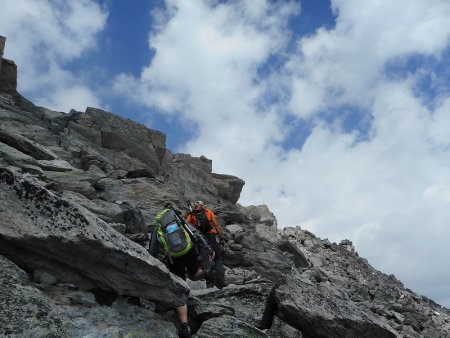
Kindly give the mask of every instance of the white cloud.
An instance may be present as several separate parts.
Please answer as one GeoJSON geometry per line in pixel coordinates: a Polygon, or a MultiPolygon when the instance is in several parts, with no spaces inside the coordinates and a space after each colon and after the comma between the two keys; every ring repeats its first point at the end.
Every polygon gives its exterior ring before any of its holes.
{"type": "Polygon", "coordinates": [[[274,9],[269,1],[249,2],[235,1],[209,6],[204,2],[173,1],[168,1],[169,15],[160,14],[160,26],[151,34],[150,45],[157,52],[151,64],[144,68],[139,79],[123,74],[116,78],[116,87],[124,90],[127,84],[134,99],[197,123],[198,137],[189,141],[182,150],[212,158],[215,171],[236,175],[246,180],[241,200],[243,204],[266,203],[276,215],[280,226],[300,225],[334,241],[349,238],[354,241],[359,252],[381,271],[395,274],[410,287],[444,303],[446,286],[450,283],[450,274],[441,270],[449,253],[446,241],[450,236],[448,205],[450,189],[449,117],[450,99],[445,92],[436,100],[433,109],[423,105],[416,93],[420,70],[405,78],[390,79],[385,72],[387,66],[414,55],[431,56],[439,60],[444,49],[449,48],[450,26],[446,24],[450,13],[450,3],[446,1],[378,1],[339,0],[331,1],[337,20],[335,29],[320,29],[314,34],[297,41],[295,54],[289,52],[290,37],[287,25],[290,12],[299,10],[298,3],[285,3],[274,9]],[[361,108],[370,124],[367,134],[344,132],[339,123],[323,119],[318,113],[337,111],[340,105],[349,105],[361,108]],[[295,125],[283,125],[286,117],[289,122],[294,117],[307,120],[314,126],[302,149],[284,149],[281,145],[295,125]],[[260,70],[273,54],[288,57],[283,68],[273,70],[262,76],[260,70]],[[271,94],[279,99],[275,102],[267,99],[271,94]]]}
{"type": "Polygon", "coordinates": [[[55,107],[69,107],[78,111],[85,111],[87,106],[94,107],[101,107],[99,100],[95,94],[88,88],[84,86],[80,86],[72,85],[73,86],[62,88],[58,88],[53,91],[46,97],[37,101],[46,102],[46,104],[55,107]]]}
{"type": "Polygon", "coordinates": [[[308,116],[321,110],[345,103],[352,103],[360,105],[370,105],[373,96],[372,89],[383,77],[383,68],[390,62],[398,61],[413,54],[434,55],[439,58],[441,52],[448,44],[450,33],[450,26],[446,24],[450,15],[449,2],[437,0],[430,3],[404,0],[391,3],[384,1],[368,1],[362,4],[357,0],[332,0],[334,10],[338,15],[335,29],[331,30],[320,29],[317,34],[299,41],[297,54],[292,56],[287,69],[294,83],[291,109],[301,117],[308,116]],[[309,98],[306,105],[295,103],[310,96],[310,90],[305,91],[302,86],[296,86],[299,82],[314,88],[313,101],[309,98]]]}
{"type": "Polygon", "coordinates": [[[19,90],[38,104],[43,105],[56,110],[67,111],[71,108],[91,105],[98,105],[98,101],[89,86],[76,74],[69,72],[64,64],[81,56],[87,51],[96,47],[95,37],[97,33],[102,30],[106,22],[107,14],[96,2],[89,0],[63,2],[51,0],[19,0],[3,2],[0,14],[0,33],[8,38],[4,57],[12,59],[18,64],[19,90]]]}
{"type": "MultiPolygon", "coordinates": [[[[266,60],[270,53],[274,53],[287,43],[287,37],[283,31],[285,14],[278,18],[274,16],[272,20],[264,20],[271,11],[285,12],[289,4],[276,7],[265,1],[260,1],[261,7],[256,7],[253,2],[234,1],[232,6],[220,4],[211,9],[205,2],[170,1],[170,5],[176,7],[174,17],[160,29],[159,33],[151,36],[149,45],[157,51],[152,64],[143,70],[140,81],[144,85],[153,91],[145,93],[145,102],[172,102],[171,110],[183,109],[186,114],[194,114],[193,119],[215,114],[217,107],[231,105],[240,100],[229,100],[230,96],[235,97],[245,97],[250,103],[258,94],[258,88],[252,86],[252,82],[256,77],[257,67],[266,60]]],[[[228,112],[221,112],[222,115],[238,114],[230,108],[228,112]]]]}

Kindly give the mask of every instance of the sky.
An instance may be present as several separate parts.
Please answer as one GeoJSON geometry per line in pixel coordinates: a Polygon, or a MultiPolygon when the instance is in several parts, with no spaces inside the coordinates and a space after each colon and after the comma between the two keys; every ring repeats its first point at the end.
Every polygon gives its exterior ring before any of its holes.
{"type": "Polygon", "coordinates": [[[7,37],[4,57],[13,59],[18,66],[18,91],[35,103],[57,111],[84,110],[88,106],[101,108],[142,123],[167,135],[167,146],[173,152],[183,152],[212,159],[214,172],[238,176],[246,181],[239,203],[245,205],[266,204],[278,219],[278,227],[299,226],[333,242],[349,239],[373,267],[387,274],[393,274],[412,290],[450,308],[450,271],[447,267],[450,252],[450,53],[450,0],[298,0],[294,1],[144,0],[127,1],[111,0],[76,0],[68,2],[55,0],[7,0],[2,2],[0,14],[0,34],[7,37]]]}

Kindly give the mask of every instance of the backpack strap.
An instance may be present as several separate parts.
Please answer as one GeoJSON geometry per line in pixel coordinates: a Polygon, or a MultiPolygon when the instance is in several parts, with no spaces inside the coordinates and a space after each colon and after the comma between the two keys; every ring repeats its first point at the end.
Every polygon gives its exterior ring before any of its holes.
{"type": "Polygon", "coordinates": [[[206,209],[200,209],[202,210],[197,210],[192,212],[192,214],[195,218],[197,222],[196,227],[203,233],[207,233],[212,229],[212,225],[210,221],[207,216],[206,209]]]}

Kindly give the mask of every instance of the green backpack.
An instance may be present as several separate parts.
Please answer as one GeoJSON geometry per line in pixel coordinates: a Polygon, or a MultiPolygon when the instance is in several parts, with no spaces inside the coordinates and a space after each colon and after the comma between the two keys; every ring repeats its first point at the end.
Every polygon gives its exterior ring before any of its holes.
{"type": "Polygon", "coordinates": [[[160,241],[165,251],[172,257],[180,257],[186,254],[192,247],[192,241],[189,234],[180,223],[174,211],[170,209],[165,209],[156,215],[156,230],[160,241]]]}

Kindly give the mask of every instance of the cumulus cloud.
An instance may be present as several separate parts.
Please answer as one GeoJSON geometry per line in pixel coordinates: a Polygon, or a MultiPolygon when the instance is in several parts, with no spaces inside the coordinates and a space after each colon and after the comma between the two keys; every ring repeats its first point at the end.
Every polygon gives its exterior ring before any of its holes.
{"type": "MultiPolygon", "coordinates": [[[[444,90],[427,106],[420,97],[420,74],[430,70],[417,66],[409,68],[407,72],[391,74],[388,69],[403,65],[414,56],[428,57],[443,63],[442,54],[449,49],[450,26],[446,23],[450,14],[450,4],[445,0],[435,0],[425,3],[419,0],[383,1],[333,0],[331,4],[337,23],[332,29],[319,28],[314,34],[294,40],[287,25],[291,16],[300,13],[299,3],[262,1],[194,2],[167,0],[167,11],[156,13],[159,24],[152,32],[148,44],[157,53],[138,79],[123,73],[115,79],[115,87],[139,102],[197,125],[199,133],[179,150],[212,158],[215,171],[237,175],[247,181],[240,202],[244,204],[266,203],[277,216],[280,226],[299,225],[333,241],[349,238],[354,241],[360,254],[382,271],[395,274],[408,286],[449,306],[446,286],[450,283],[450,273],[443,271],[448,254],[449,223],[450,181],[447,174],[450,165],[449,92],[444,90]],[[344,107],[355,107],[366,129],[345,128],[342,115],[344,107]],[[301,122],[312,126],[303,145],[294,146],[288,142],[301,122]]],[[[432,74],[438,84],[443,74],[432,74]]]]}
{"type": "Polygon", "coordinates": [[[344,1],[332,1],[333,9],[337,16],[335,30],[319,29],[315,35],[300,39],[298,43],[297,53],[291,56],[286,68],[287,72],[292,75],[292,95],[290,109],[300,117],[306,117],[336,105],[352,103],[362,106],[370,106],[374,94],[372,90],[384,77],[383,69],[391,62],[399,62],[412,55],[432,55],[438,57],[448,44],[450,27],[445,24],[450,14],[448,1],[434,1],[430,4],[417,1],[397,1],[391,5],[381,1],[369,1],[363,5],[356,0],[344,1]]]}
{"type": "MultiPolygon", "coordinates": [[[[287,200],[275,201],[275,213],[283,215],[282,224],[299,224],[335,241],[345,237],[353,239],[360,253],[382,271],[396,274],[412,289],[432,296],[448,306],[448,296],[444,290],[450,279],[450,274],[442,271],[448,251],[444,240],[449,236],[447,207],[450,182],[446,173],[449,167],[448,92],[435,99],[435,109],[427,108],[416,94],[417,76],[398,76],[391,79],[385,71],[387,65],[404,62],[414,55],[431,56],[438,62],[443,52],[449,48],[450,27],[442,25],[450,10],[448,2],[436,1],[426,6],[420,2],[398,2],[391,4],[376,2],[334,1],[333,8],[338,16],[335,29],[328,31],[321,28],[316,35],[299,40],[297,53],[292,55],[285,69],[292,76],[292,94],[289,108],[301,118],[314,116],[328,110],[334,112],[339,105],[351,104],[367,110],[370,115],[371,124],[366,137],[358,141],[359,132],[346,133],[335,126],[322,122],[311,133],[303,149],[290,151],[290,158],[282,165],[292,169],[286,175],[291,178],[293,196],[287,200]],[[288,211],[298,205],[300,212],[293,214],[288,211]]],[[[420,68],[409,72],[422,72],[420,68]]]]}
{"type": "Polygon", "coordinates": [[[99,105],[99,101],[87,84],[78,75],[68,71],[67,63],[82,56],[85,52],[96,47],[96,34],[102,30],[106,22],[107,12],[95,2],[90,0],[63,2],[51,0],[19,0],[4,2],[0,14],[0,33],[8,38],[4,57],[12,59],[19,65],[18,74],[19,78],[18,85],[20,91],[30,97],[36,97],[35,103],[44,105],[55,110],[67,111],[71,108],[85,109],[87,105],[99,105]]]}

